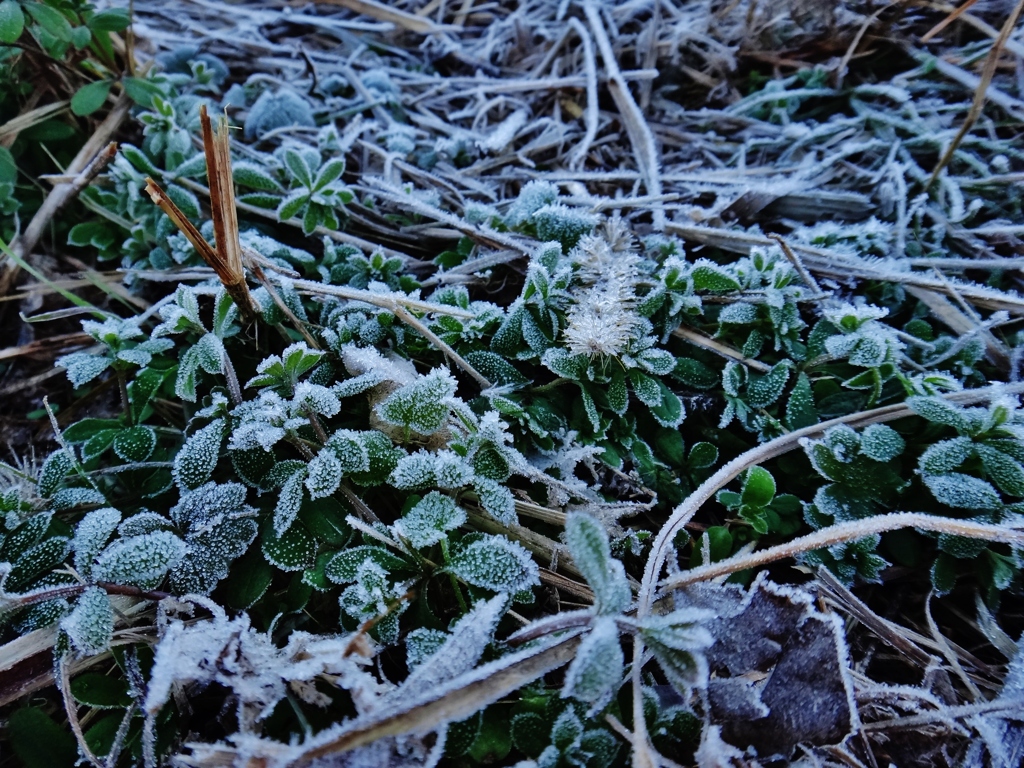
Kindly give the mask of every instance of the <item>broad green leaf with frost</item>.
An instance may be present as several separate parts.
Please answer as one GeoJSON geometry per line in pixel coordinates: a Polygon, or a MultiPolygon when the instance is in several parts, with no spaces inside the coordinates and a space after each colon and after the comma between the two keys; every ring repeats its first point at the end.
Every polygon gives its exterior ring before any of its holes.
{"type": "Polygon", "coordinates": [[[434,545],[446,538],[448,532],[457,528],[465,523],[467,519],[465,512],[449,497],[435,491],[430,493],[422,499],[394,525],[397,533],[409,541],[413,547],[420,549],[434,545]]]}
{"type": "Polygon", "coordinates": [[[186,554],[186,544],[176,535],[169,531],[155,531],[150,533],[117,540],[103,551],[96,560],[93,573],[97,580],[138,587],[142,589],[153,589],[161,583],[170,569],[174,568],[186,554]]]}
{"type": "Polygon", "coordinates": [[[446,570],[454,574],[466,583],[493,591],[514,594],[539,585],[539,570],[529,553],[522,545],[500,536],[488,536],[473,542],[455,554],[446,570]]]}
{"type": "Polygon", "coordinates": [[[71,613],[61,621],[61,629],[66,632],[75,650],[83,656],[96,655],[108,650],[114,627],[114,612],[106,592],[96,587],[88,587],[79,597],[71,613]]]}

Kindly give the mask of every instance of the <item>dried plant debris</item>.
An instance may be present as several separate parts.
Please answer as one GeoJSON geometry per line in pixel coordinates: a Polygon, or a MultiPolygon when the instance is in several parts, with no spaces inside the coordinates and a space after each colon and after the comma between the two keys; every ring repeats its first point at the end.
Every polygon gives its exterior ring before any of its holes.
{"type": "Polygon", "coordinates": [[[128,8],[87,2],[0,0],[0,251],[0,319],[13,344],[0,352],[0,393],[12,399],[0,426],[13,452],[0,466],[0,767],[98,766],[679,766],[1018,766],[1024,758],[1024,411],[1021,406],[1022,293],[1021,3],[906,4],[676,0],[476,2],[342,0],[296,5],[137,0],[128,8]]]}

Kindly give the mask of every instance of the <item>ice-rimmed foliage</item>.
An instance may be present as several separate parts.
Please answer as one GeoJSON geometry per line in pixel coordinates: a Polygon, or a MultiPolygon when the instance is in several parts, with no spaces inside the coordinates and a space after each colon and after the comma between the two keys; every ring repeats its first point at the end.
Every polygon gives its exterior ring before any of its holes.
{"type": "MultiPolygon", "coordinates": [[[[322,103],[261,78],[228,86],[218,58],[193,50],[165,58],[141,108],[142,140],[124,149],[86,201],[110,215],[70,230],[69,243],[130,268],[128,283],[138,289],[150,270],[202,266],[197,252],[139,192],[151,175],[211,242],[215,233],[204,217],[205,158],[194,142],[200,106],[229,107],[245,126],[233,169],[257,322],[243,325],[232,300],[198,273],[137,318],[120,308],[82,326],[98,347],[59,359],[85,403],[108,387],[124,397],[95,419],[57,410],[60,445],[30,482],[2,494],[3,637],[57,626],[61,653],[114,656],[119,695],[102,706],[83,683],[72,693],[83,706],[127,711],[124,741],[165,749],[164,724],[186,716],[178,692],[234,695],[241,749],[265,739],[279,749],[446,688],[452,680],[575,637],[579,644],[563,671],[508,693],[501,703],[447,725],[447,741],[404,740],[395,750],[478,764],[526,757],[543,766],[611,766],[628,751],[603,714],[627,723],[625,642],[639,635],[657,663],[645,668],[641,695],[651,741],[668,755],[693,744],[713,617],[677,599],[673,610],[635,620],[630,611],[652,535],[674,507],[723,463],[765,440],[909,397],[919,420],[858,430],[838,425],[804,443],[805,452],[743,471],[672,544],[671,567],[697,566],[832,525],[911,508],[993,524],[1018,521],[1024,483],[1016,402],[966,410],[935,396],[988,383],[1019,339],[1000,329],[1008,317],[993,312],[960,339],[891,277],[867,286],[814,266],[815,248],[878,267],[891,252],[942,257],[949,232],[998,203],[957,199],[956,182],[940,177],[934,199],[899,200],[903,171],[879,168],[878,210],[865,220],[782,227],[797,256],[763,238],[757,227],[687,241],[657,233],[637,241],[646,214],[606,217],[572,185],[508,178],[503,201],[486,185],[453,197],[442,182],[456,169],[497,152],[525,127],[517,107],[484,141],[457,127],[439,138],[404,110],[401,78],[365,72],[356,84],[331,74],[310,86],[322,103]],[[400,203],[376,197],[353,148],[386,157],[385,174],[413,172],[400,203]],[[156,664],[132,631],[151,631],[116,595],[149,618],[158,599],[156,664]],[[384,221],[405,229],[376,248],[362,241],[384,221]],[[419,246],[456,231],[464,235],[434,257],[419,246]],[[511,632],[523,621],[537,635],[520,651],[511,632]],[[568,599],[586,607],[547,617],[568,599]],[[341,233],[351,212],[361,236],[341,233]],[[931,203],[948,209],[948,221],[927,212],[931,203]],[[146,710],[146,733],[130,706],[146,710]]],[[[1021,583],[1019,549],[910,532],[862,538],[802,556],[803,566],[824,565],[848,583],[877,580],[888,563],[928,566],[940,594],[973,571],[990,605],[1021,583]]],[[[787,141],[786,155],[812,170],[837,132],[879,124],[878,99],[904,99],[898,89],[852,87],[848,115],[810,127],[795,119],[816,97],[839,98],[815,70],[767,85],[729,108],[755,126],[736,156],[787,141]]],[[[717,202],[712,209],[685,205],[670,231],[733,219],[717,202]]],[[[0,151],[0,214],[14,184],[0,151]]],[[[914,116],[886,128],[904,136],[914,116]]]]}

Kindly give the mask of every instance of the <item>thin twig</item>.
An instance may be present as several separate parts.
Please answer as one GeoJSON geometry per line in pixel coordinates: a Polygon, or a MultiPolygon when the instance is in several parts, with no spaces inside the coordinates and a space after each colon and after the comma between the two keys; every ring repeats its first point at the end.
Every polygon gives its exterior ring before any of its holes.
{"type": "Polygon", "coordinates": [[[822,290],[813,276],[807,269],[797,255],[780,235],[774,234],[769,234],[768,237],[776,242],[780,247],[786,257],[798,272],[805,283],[815,294],[823,294],[822,290]]]}
{"type": "Polygon", "coordinates": [[[754,359],[748,357],[726,345],[693,329],[684,326],[680,326],[672,331],[672,335],[684,339],[697,346],[720,355],[724,358],[744,365],[758,372],[765,373],[771,371],[771,366],[754,359]]]}
{"type": "Polygon", "coordinates": [[[480,386],[481,390],[489,390],[492,386],[491,382],[481,374],[468,362],[424,324],[403,308],[397,306],[392,310],[396,316],[423,336],[466,372],[480,386]]]}

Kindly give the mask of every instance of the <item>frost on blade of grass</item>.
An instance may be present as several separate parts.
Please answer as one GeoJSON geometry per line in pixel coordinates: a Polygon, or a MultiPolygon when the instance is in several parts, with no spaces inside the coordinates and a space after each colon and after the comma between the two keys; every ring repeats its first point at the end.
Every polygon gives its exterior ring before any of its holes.
{"type": "Polygon", "coordinates": [[[392,695],[397,698],[415,698],[429,692],[448,681],[470,670],[475,666],[490,643],[498,623],[505,613],[509,602],[507,594],[499,594],[489,600],[479,603],[455,624],[445,640],[429,658],[424,659],[392,695]]]}

